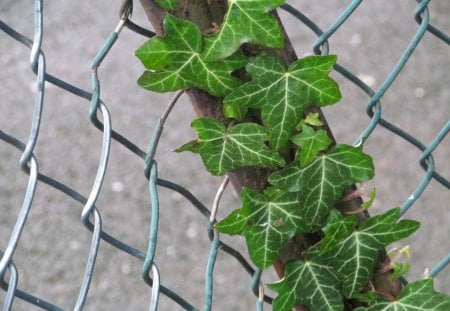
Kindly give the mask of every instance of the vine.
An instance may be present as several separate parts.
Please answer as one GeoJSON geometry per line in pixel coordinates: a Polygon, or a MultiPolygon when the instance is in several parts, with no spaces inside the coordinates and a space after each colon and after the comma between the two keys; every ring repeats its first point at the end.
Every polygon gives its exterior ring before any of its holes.
{"type": "MultiPolygon", "coordinates": [[[[166,92],[196,87],[222,99],[223,114],[229,121],[225,124],[214,118],[200,118],[193,120],[192,127],[198,132],[198,138],[178,148],[177,152],[190,151],[200,155],[208,171],[216,176],[244,167],[266,168],[271,172],[267,179],[267,186],[262,192],[246,187],[241,188],[242,206],[214,225],[217,231],[231,235],[241,235],[246,238],[249,254],[255,265],[262,269],[269,267],[280,257],[290,241],[296,236],[315,234],[321,238],[285,264],[284,279],[267,286],[279,294],[273,302],[273,310],[288,310],[300,304],[311,310],[347,310],[350,300],[353,310],[450,310],[450,298],[433,290],[433,279],[425,279],[408,284],[393,298],[370,285],[382,250],[389,244],[409,236],[419,228],[419,223],[411,220],[400,220],[400,210],[395,208],[361,222],[351,213],[343,214],[336,209],[348,186],[370,180],[375,175],[371,157],[363,152],[362,146],[335,145],[325,130],[318,114],[307,113],[309,106],[323,107],[337,103],[341,98],[339,87],[329,76],[337,56],[308,56],[287,66],[269,50],[284,47],[284,38],[282,29],[271,12],[282,4],[285,0],[228,0],[227,11],[220,26],[213,25],[213,34],[204,34],[196,24],[169,14],[178,4],[178,0],[157,0],[158,4],[167,10],[163,21],[164,35],[150,40],[137,49],[135,53],[147,69],[139,79],[137,84],[151,91],[166,92]],[[249,49],[259,53],[247,53],[249,49]]],[[[398,278],[407,270],[404,265],[394,263],[385,270],[395,269],[394,277],[398,278]]],[[[370,199],[361,209],[369,208],[375,192],[370,199]]]]}

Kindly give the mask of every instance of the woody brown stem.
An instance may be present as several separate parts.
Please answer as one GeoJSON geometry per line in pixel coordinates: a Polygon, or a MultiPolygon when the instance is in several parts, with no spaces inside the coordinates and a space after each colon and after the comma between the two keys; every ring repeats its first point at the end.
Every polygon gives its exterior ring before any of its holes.
{"type": "MultiPolygon", "coordinates": [[[[220,25],[226,10],[226,0],[180,0],[179,5],[171,13],[178,17],[189,20],[197,24],[202,31],[207,31],[220,25]]],[[[212,96],[201,90],[193,88],[186,91],[197,115],[201,117],[213,117],[225,123],[230,122],[224,118],[221,108],[222,99],[212,96]]],[[[267,186],[267,178],[270,173],[267,169],[253,168],[242,168],[228,173],[231,182],[238,194],[242,187],[249,187],[261,191],[267,186]]],[[[300,236],[293,239],[282,256],[273,265],[280,279],[284,276],[284,264],[289,260],[299,258],[302,252],[319,240],[320,236],[309,235],[311,236],[300,236]]],[[[372,283],[376,289],[395,297],[401,288],[399,281],[391,281],[387,278],[391,273],[380,273],[381,269],[389,263],[389,259],[383,251],[380,256],[378,265],[372,283]]],[[[163,31],[162,22],[165,12],[152,0],[140,0],[146,14],[157,34],[161,35],[163,31]]],[[[264,50],[282,60],[285,64],[289,64],[297,60],[297,56],[289,39],[283,28],[286,43],[283,49],[269,50],[264,50]]],[[[345,200],[339,203],[337,207],[342,213],[361,210],[362,199],[358,196],[350,200],[345,200]]],[[[327,131],[330,137],[335,141],[330,129],[320,108],[312,107],[306,112],[317,112],[324,124],[323,128],[327,131]]],[[[362,222],[369,217],[367,210],[355,214],[362,222]]],[[[344,196],[355,191],[357,187],[351,185],[344,196]]],[[[298,306],[295,310],[306,311],[306,307],[298,306]]],[[[350,310],[347,306],[345,310],[350,310]]]]}

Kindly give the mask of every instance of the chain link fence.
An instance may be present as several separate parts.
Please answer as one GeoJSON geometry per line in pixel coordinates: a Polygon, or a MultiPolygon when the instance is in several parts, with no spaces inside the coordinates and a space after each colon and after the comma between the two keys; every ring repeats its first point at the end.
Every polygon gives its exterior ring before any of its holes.
{"type": "MultiPolygon", "coordinates": [[[[148,94],[134,84],[142,69],[130,53],[145,40],[154,35],[136,3],[132,22],[129,7],[122,8],[115,2],[46,3],[36,0],[33,7],[28,1],[6,1],[0,5],[1,94],[0,121],[0,277],[2,310],[29,310],[33,307],[49,310],[76,309],[104,309],[151,310],[196,309],[245,310],[271,303],[271,293],[263,293],[259,282],[276,277],[254,269],[247,258],[242,240],[227,239],[213,231],[211,223],[239,205],[237,198],[226,187],[228,181],[210,177],[203,169],[198,159],[189,155],[174,155],[167,152],[187,141],[194,134],[187,130],[193,115],[181,91],[173,96],[148,94]]],[[[449,269],[444,269],[450,261],[449,227],[450,147],[446,134],[450,131],[449,82],[450,57],[448,36],[450,5],[447,1],[407,1],[387,3],[355,1],[333,1],[328,9],[312,1],[289,1],[278,11],[298,53],[336,54],[340,57],[333,73],[342,87],[344,99],[326,115],[338,141],[366,139],[367,152],[374,155],[377,177],[378,198],[372,213],[399,204],[403,212],[423,223],[423,228],[407,242],[412,245],[413,279],[424,273],[436,279],[439,290],[450,294],[449,269]]]]}

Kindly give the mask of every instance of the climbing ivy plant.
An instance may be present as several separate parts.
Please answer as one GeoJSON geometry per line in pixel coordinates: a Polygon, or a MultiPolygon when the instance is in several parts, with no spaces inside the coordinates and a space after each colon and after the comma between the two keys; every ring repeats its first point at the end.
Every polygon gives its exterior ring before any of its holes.
{"type": "Polygon", "coordinates": [[[353,214],[342,215],[335,207],[351,184],[366,182],[375,175],[371,157],[363,152],[363,146],[334,145],[317,114],[304,113],[309,106],[321,107],[337,103],[341,98],[339,87],[329,76],[337,56],[308,56],[287,66],[279,59],[264,52],[252,57],[245,56],[241,49],[243,43],[266,49],[284,47],[283,32],[271,11],[284,2],[283,0],[228,0],[228,9],[221,24],[212,35],[204,35],[196,24],[168,13],[178,5],[178,0],[156,0],[158,4],[167,10],[163,22],[164,34],[143,44],[135,53],[147,69],[139,79],[137,84],[151,91],[166,92],[195,87],[222,98],[224,116],[232,121],[224,124],[214,118],[200,118],[193,120],[192,125],[200,137],[178,148],[177,152],[190,151],[200,155],[208,172],[218,176],[243,167],[258,167],[272,171],[267,180],[268,185],[262,192],[246,187],[241,188],[242,206],[214,226],[221,233],[245,236],[251,260],[261,269],[266,269],[275,262],[291,239],[296,235],[318,233],[323,238],[302,253],[298,259],[286,262],[283,280],[267,285],[278,294],[273,303],[274,310],[289,310],[300,304],[311,310],[344,310],[344,300],[359,301],[357,310],[450,310],[450,298],[434,291],[431,279],[417,281],[406,285],[396,297],[387,297],[381,292],[371,291],[370,283],[381,251],[389,244],[407,237],[419,228],[419,223],[411,220],[400,220],[400,210],[395,208],[359,223],[353,214]]]}

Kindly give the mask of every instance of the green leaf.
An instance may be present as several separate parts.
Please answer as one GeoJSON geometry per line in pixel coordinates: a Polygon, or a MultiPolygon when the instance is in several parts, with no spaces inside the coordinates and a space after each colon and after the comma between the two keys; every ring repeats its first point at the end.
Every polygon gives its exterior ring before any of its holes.
{"type": "Polygon", "coordinates": [[[354,147],[347,145],[336,145],[326,154],[322,154],[306,167],[300,167],[298,163],[294,162],[282,170],[274,173],[269,177],[268,181],[273,185],[279,188],[295,192],[300,190],[303,194],[301,198],[301,204],[305,209],[305,219],[310,221],[311,230],[316,230],[323,226],[325,219],[330,211],[342,196],[345,189],[353,183],[366,181],[372,178],[374,174],[374,169],[371,157],[363,153],[360,147],[354,147]]]}
{"type": "MultiPolygon", "coordinates": [[[[379,251],[391,243],[407,237],[418,229],[420,225],[418,222],[410,220],[403,220],[397,222],[400,216],[400,208],[395,208],[381,215],[374,216],[364,222],[353,232],[328,251],[330,262],[335,268],[339,277],[343,280],[343,292],[346,297],[350,298],[359,293],[371,278],[378,259],[379,251]]],[[[333,239],[338,233],[333,234],[329,229],[327,234],[321,243],[330,244],[329,239],[333,239]]],[[[334,218],[335,224],[343,223],[342,216],[334,218]]],[[[338,225],[335,230],[349,230],[344,226],[338,225]]],[[[351,216],[347,218],[356,220],[355,216],[351,216]]]]}
{"type": "Polygon", "coordinates": [[[319,113],[308,113],[306,117],[305,118],[300,120],[300,122],[296,125],[295,130],[300,132],[303,126],[304,125],[308,125],[317,127],[323,125],[323,122],[320,120],[319,113]]]}
{"type": "Polygon", "coordinates": [[[294,135],[291,139],[292,142],[300,147],[300,153],[299,151],[300,159],[300,166],[303,167],[312,162],[315,157],[317,156],[320,151],[325,150],[329,147],[332,142],[328,135],[326,131],[321,129],[316,131],[311,127],[303,124],[301,133],[294,135]]]}
{"type": "Polygon", "coordinates": [[[192,126],[198,133],[199,139],[189,142],[174,151],[176,152],[189,151],[200,154],[207,169],[212,175],[222,175],[229,171],[240,167],[249,166],[269,167],[284,166],[284,159],[277,153],[265,145],[267,137],[263,127],[253,123],[243,123],[227,128],[218,120],[211,118],[199,118],[192,121],[192,126]]]}
{"type": "Polygon", "coordinates": [[[224,117],[225,117],[229,119],[234,119],[238,121],[242,121],[246,115],[248,111],[249,110],[245,107],[241,106],[230,105],[226,103],[223,103],[222,108],[223,113],[224,117]]]}
{"type": "Polygon", "coordinates": [[[402,276],[403,276],[410,271],[411,266],[410,263],[393,263],[392,265],[393,273],[387,278],[391,281],[397,280],[398,279],[402,276]]]}
{"type": "Polygon", "coordinates": [[[356,311],[418,311],[416,310],[424,311],[445,311],[450,310],[450,296],[436,292],[433,288],[433,279],[426,279],[409,283],[409,284],[404,287],[397,297],[396,301],[388,301],[385,299],[381,298],[369,307],[360,307],[354,310],[356,311]]]}
{"type": "Polygon", "coordinates": [[[409,262],[403,263],[399,261],[404,258],[406,256],[407,260],[411,259],[410,258],[410,249],[409,245],[407,245],[402,247],[397,247],[393,249],[388,251],[387,254],[390,260],[390,264],[393,270],[393,273],[387,278],[391,281],[397,280],[398,279],[402,276],[409,272],[410,268],[410,264],[409,262]]]}
{"type": "Polygon", "coordinates": [[[301,233],[304,226],[304,221],[301,216],[302,212],[298,202],[299,193],[289,193],[279,189],[273,188],[266,188],[262,194],[252,189],[243,187],[241,191],[242,208],[234,211],[226,218],[215,225],[215,228],[220,232],[230,234],[240,234],[245,235],[250,256],[252,260],[259,268],[264,269],[271,265],[279,255],[289,240],[297,233],[301,233]]]}
{"type": "Polygon", "coordinates": [[[322,230],[325,236],[319,245],[321,253],[328,251],[338,243],[346,238],[352,233],[354,229],[357,224],[357,218],[352,216],[343,218],[341,214],[336,209],[332,209],[327,219],[327,224],[322,230]]]}
{"type": "MultiPolygon", "coordinates": [[[[233,210],[225,219],[218,222],[214,225],[215,229],[222,233],[230,235],[243,235],[251,223],[248,223],[249,217],[249,211],[241,208],[233,210]]],[[[242,190],[241,191],[241,197],[242,195],[242,190]]]]}
{"type": "Polygon", "coordinates": [[[228,95],[223,101],[228,104],[260,109],[263,122],[266,127],[270,129],[269,136],[270,143],[278,150],[285,146],[292,135],[297,124],[302,119],[304,110],[311,104],[322,106],[333,104],[342,97],[337,83],[327,76],[336,60],[336,56],[308,56],[293,63],[287,70],[280,60],[269,56],[261,56],[250,62],[246,67],[253,80],[243,85],[228,95]]]}
{"type": "Polygon", "coordinates": [[[284,37],[280,27],[276,18],[267,12],[274,10],[278,6],[284,3],[284,0],[228,0],[228,10],[218,32],[211,36],[205,38],[205,45],[204,58],[209,61],[213,61],[227,57],[231,55],[238,50],[241,44],[249,42],[272,48],[282,48],[284,45],[284,37]]]}
{"type": "Polygon", "coordinates": [[[141,87],[158,92],[166,92],[193,87],[197,87],[215,96],[224,96],[240,85],[243,82],[230,74],[237,69],[242,67],[246,64],[247,60],[244,56],[238,54],[234,55],[228,59],[210,63],[206,62],[200,57],[200,53],[203,47],[200,29],[194,24],[188,21],[179,19],[167,13],[164,19],[164,36],[151,39],[138,48],[135,53],[148,70],[144,72],[139,79],[138,83],[141,87]]]}
{"type": "Polygon", "coordinates": [[[273,290],[279,293],[273,302],[273,310],[290,310],[297,305],[305,305],[310,310],[319,311],[340,310],[344,310],[343,299],[340,289],[340,282],[338,278],[334,273],[332,267],[313,260],[304,261],[293,261],[286,264],[285,269],[285,276],[280,282],[267,285],[273,290]]]}
{"type": "Polygon", "coordinates": [[[319,113],[309,113],[304,120],[304,123],[308,125],[315,126],[322,126],[323,124],[319,117],[319,113]]]}
{"type": "Polygon", "coordinates": [[[178,4],[179,0],[156,0],[157,3],[163,8],[169,10],[174,9],[178,4]]]}
{"type": "Polygon", "coordinates": [[[363,209],[367,209],[371,207],[372,206],[374,201],[376,197],[376,190],[375,186],[374,186],[370,193],[368,201],[362,203],[361,206],[363,209]]]}

